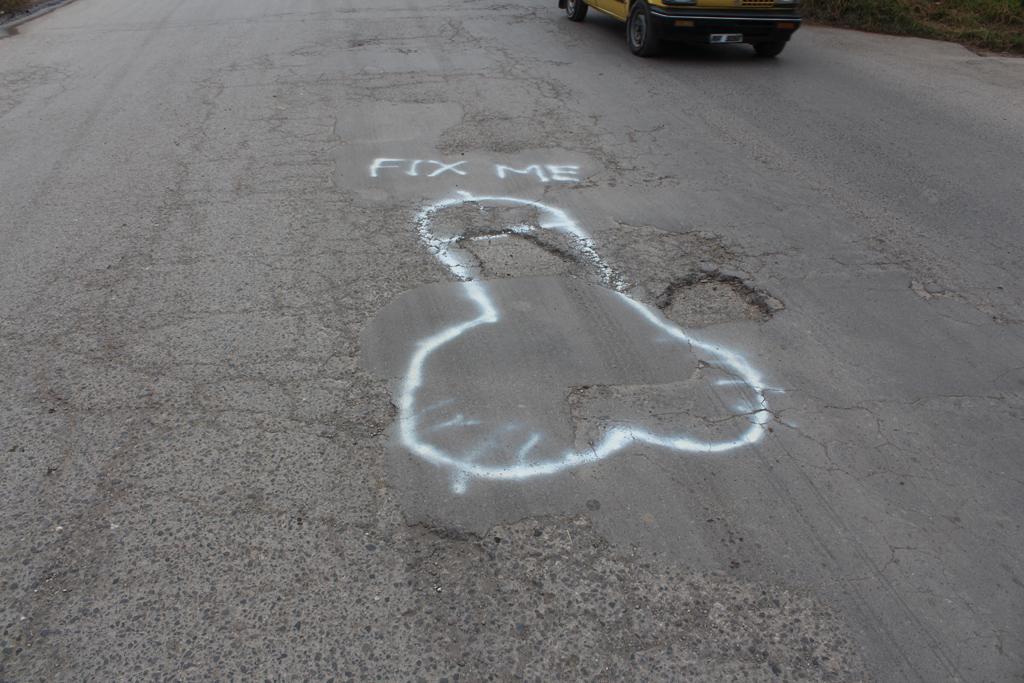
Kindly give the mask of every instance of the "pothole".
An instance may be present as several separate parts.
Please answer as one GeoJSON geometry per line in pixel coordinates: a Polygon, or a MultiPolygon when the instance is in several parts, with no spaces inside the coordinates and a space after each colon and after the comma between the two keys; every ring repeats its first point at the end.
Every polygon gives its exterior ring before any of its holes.
{"type": "Polygon", "coordinates": [[[701,328],[716,324],[746,320],[762,322],[769,320],[776,312],[785,308],[781,302],[768,294],[745,283],[738,277],[723,274],[718,271],[701,271],[692,273],[673,281],[657,299],[657,305],[668,318],[685,328],[701,328]]]}
{"type": "Polygon", "coordinates": [[[469,250],[480,262],[484,277],[488,279],[545,275],[580,276],[584,270],[571,255],[562,252],[545,244],[535,236],[507,232],[481,236],[460,240],[459,245],[469,250]]]}
{"type": "Polygon", "coordinates": [[[494,279],[550,275],[586,278],[591,270],[574,252],[575,245],[570,244],[570,238],[558,231],[541,229],[538,209],[533,206],[493,206],[474,203],[466,203],[440,210],[432,220],[433,233],[440,237],[456,238],[456,246],[469,252],[479,262],[480,276],[485,279],[494,279]]]}
{"type": "Polygon", "coordinates": [[[475,237],[500,233],[504,230],[520,229],[537,226],[539,221],[538,209],[531,205],[518,205],[512,206],[483,204],[476,201],[467,201],[451,205],[437,211],[431,218],[431,230],[438,237],[460,237],[464,239],[471,239],[475,237]]]}

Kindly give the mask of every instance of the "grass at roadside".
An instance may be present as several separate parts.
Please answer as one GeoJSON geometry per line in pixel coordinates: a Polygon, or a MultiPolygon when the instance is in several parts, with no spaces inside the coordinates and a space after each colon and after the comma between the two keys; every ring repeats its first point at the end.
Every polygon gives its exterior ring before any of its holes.
{"type": "Polygon", "coordinates": [[[8,20],[20,14],[24,14],[36,5],[41,4],[47,0],[0,0],[0,23],[8,20]]]}
{"type": "Polygon", "coordinates": [[[34,3],[34,0],[0,0],[0,14],[9,13],[26,9],[34,3]]]}
{"type": "Polygon", "coordinates": [[[977,50],[1024,55],[1024,0],[803,0],[801,7],[806,18],[834,25],[874,32],[953,41],[977,50]]]}

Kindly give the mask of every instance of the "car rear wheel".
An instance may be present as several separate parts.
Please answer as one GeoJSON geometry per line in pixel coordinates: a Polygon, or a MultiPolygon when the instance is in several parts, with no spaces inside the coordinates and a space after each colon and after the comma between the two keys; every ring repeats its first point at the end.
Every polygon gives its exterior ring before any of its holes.
{"type": "Polygon", "coordinates": [[[635,0],[631,8],[627,23],[627,38],[632,52],[636,55],[644,57],[652,56],[657,52],[659,45],[659,40],[652,25],[650,9],[645,0],[635,0]]]}
{"type": "Polygon", "coordinates": [[[582,0],[567,0],[566,9],[566,13],[569,19],[573,21],[580,22],[585,19],[589,6],[582,0]]]}
{"type": "Polygon", "coordinates": [[[776,41],[772,42],[765,42],[755,43],[753,46],[758,56],[765,57],[774,57],[781,53],[787,43],[784,41],[776,41]]]}

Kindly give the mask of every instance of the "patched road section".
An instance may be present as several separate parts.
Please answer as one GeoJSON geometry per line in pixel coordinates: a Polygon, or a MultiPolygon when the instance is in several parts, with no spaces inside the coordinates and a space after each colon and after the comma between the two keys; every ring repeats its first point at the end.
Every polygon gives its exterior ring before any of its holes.
{"type": "Polygon", "coordinates": [[[400,414],[391,433],[392,473],[417,516],[480,532],[496,522],[551,512],[495,504],[484,517],[468,518],[461,505],[452,505],[451,493],[464,494],[478,482],[502,484],[518,492],[535,480],[556,476],[643,446],[700,457],[733,451],[761,439],[761,423],[768,419],[761,386],[749,385],[751,368],[726,350],[689,338],[657,312],[610,290],[577,280],[554,277],[532,277],[426,287],[405,294],[383,311],[367,328],[363,335],[364,362],[379,376],[392,379],[390,389],[400,414]],[[607,400],[580,404],[570,410],[570,397],[597,389],[624,388],[621,406],[607,400]]]}

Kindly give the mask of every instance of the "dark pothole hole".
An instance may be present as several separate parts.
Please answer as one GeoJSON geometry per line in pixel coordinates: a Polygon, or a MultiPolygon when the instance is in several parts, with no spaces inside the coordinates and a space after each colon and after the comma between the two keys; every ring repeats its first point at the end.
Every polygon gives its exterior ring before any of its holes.
{"type": "Polygon", "coordinates": [[[783,303],[766,292],[746,283],[739,277],[722,273],[717,270],[692,271],[685,276],[672,280],[655,302],[667,317],[685,328],[700,328],[715,324],[745,320],[765,322],[784,307],[783,303]]]}

